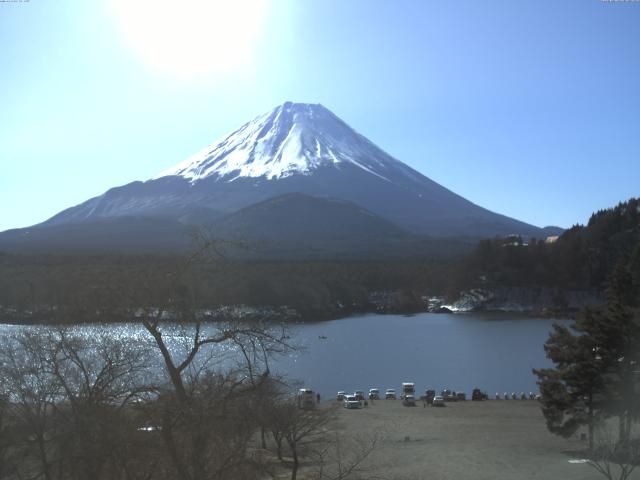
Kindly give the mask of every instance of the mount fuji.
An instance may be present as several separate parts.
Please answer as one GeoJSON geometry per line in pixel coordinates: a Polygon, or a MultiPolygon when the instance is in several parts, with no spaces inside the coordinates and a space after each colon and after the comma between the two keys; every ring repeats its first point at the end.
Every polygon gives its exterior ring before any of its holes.
{"type": "Polygon", "coordinates": [[[124,252],[133,239],[144,249],[146,237],[150,244],[174,245],[187,225],[210,225],[214,233],[224,235],[237,231],[252,238],[267,237],[273,239],[298,238],[301,231],[314,232],[314,238],[324,233],[334,239],[347,237],[358,243],[385,236],[478,237],[513,234],[542,237],[548,234],[545,230],[487,210],[454,193],[389,155],[320,104],[285,103],[257,117],[184,161],[146,181],[138,181],[115,188],[61,212],[48,220],[31,228],[8,231],[0,234],[0,248],[54,243],[58,245],[87,244],[119,244],[124,252]],[[320,221],[324,227],[310,230],[309,225],[320,221]]]}

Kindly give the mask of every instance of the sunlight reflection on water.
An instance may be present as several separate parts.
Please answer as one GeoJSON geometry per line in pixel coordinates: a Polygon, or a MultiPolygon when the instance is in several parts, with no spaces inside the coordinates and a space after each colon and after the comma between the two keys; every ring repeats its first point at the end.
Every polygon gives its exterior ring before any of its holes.
{"type": "MultiPolygon", "coordinates": [[[[531,369],[550,365],[544,354],[543,345],[555,319],[524,318],[511,314],[424,314],[411,316],[387,315],[364,315],[323,322],[295,324],[291,326],[291,343],[303,348],[273,361],[274,370],[295,379],[320,392],[323,397],[332,396],[339,390],[399,388],[402,381],[414,381],[419,394],[427,388],[448,388],[469,393],[476,385],[493,396],[497,392],[538,391],[531,369]]],[[[139,323],[119,324],[77,325],[70,327],[70,333],[81,338],[96,338],[104,336],[153,348],[153,340],[139,323]]],[[[192,326],[183,327],[177,324],[166,324],[163,335],[172,353],[182,359],[191,341],[192,326]]],[[[237,349],[229,345],[214,345],[218,367],[229,367],[239,360],[237,349]]],[[[22,331],[44,332],[49,327],[0,325],[0,335],[12,335],[22,331]]],[[[214,332],[216,324],[205,324],[205,331],[214,332]]],[[[161,368],[159,355],[155,360],[161,368]]]]}

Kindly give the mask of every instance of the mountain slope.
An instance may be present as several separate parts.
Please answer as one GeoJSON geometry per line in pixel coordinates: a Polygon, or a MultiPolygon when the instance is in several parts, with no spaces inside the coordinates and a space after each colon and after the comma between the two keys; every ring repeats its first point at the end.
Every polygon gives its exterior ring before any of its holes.
{"type": "Polygon", "coordinates": [[[210,224],[223,217],[255,204],[287,194],[302,193],[309,196],[350,202],[410,232],[435,236],[489,237],[510,234],[543,237],[542,229],[484,209],[445,188],[392,157],[354,130],[323,106],[288,102],[258,117],[179,164],[144,182],[135,182],[111,189],[102,195],[59,213],[39,226],[43,228],[99,221],[110,218],[129,217],[169,218],[181,224],[210,224]]]}
{"type": "Polygon", "coordinates": [[[232,254],[253,258],[310,259],[334,260],[339,259],[367,259],[450,258],[470,252],[474,244],[467,239],[441,239],[411,234],[379,216],[350,202],[333,199],[313,197],[295,193],[282,195],[241,209],[214,223],[208,230],[215,237],[235,241],[244,248],[243,252],[236,251],[232,254]]]}
{"type": "Polygon", "coordinates": [[[203,234],[230,242],[219,245],[229,257],[250,259],[307,260],[365,259],[450,258],[470,252],[475,243],[466,239],[437,239],[408,233],[383,218],[352,203],[340,200],[312,197],[301,194],[287,194],[246,207],[206,225],[186,225],[171,217],[153,216],[142,217],[130,216],[100,218],[78,223],[10,230],[0,234],[0,252],[30,254],[172,254],[195,248],[195,237],[203,234]]]}
{"type": "Polygon", "coordinates": [[[365,242],[389,236],[402,237],[408,234],[390,222],[352,203],[340,200],[319,198],[296,193],[280,196],[244,208],[215,223],[211,229],[225,238],[234,237],[240,239],[297,242],[308,242],[332,240],[357,240],[365,242]]]}
{"type": "Polygon", "coordinates": [[[85,222],[10,230],[0,233],[0,251],[13,253],[100,254],[145,254],[178,253],[191,247],[190,227],[179,222],[175,218],[123,216],[91,219],[85,222]]]}

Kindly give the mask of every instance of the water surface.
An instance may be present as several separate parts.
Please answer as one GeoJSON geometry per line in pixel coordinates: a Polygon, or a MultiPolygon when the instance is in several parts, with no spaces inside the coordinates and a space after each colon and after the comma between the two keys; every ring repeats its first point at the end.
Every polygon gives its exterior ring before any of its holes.
{"type": "MultiPolygon", "coordinates": [[[[531,373],[531,369],[552,365],[545,357],[543,346],[554,320],[538,318],[521,317],[516,314],[497,313],[489,314],[435,314],[425,313],[412,316],[390,315],[364,315],[323,322],[297,324],[292,327],[292,342],[303,347],[303,351],[293,353],[274,362],[274,370],[300,380],[308,387],[320,392],[323,398],[332,398],[339,389],[344,391],[393,388],[399,390],[402,382],[408,381],[415,382],[419,393],[431,387],[439,391],[444,388],[470,393],[475,386],[485,390],[492,396],[497,392],[537,392],[536,379],[531,373]]],[[[150,340],[148,334],[138,323],[111,325],[80,325],[72,328],[77,335],[95,336],[103,334],[122,339],[145,342],[150,340]]],[[[180,344],[188,340],[188,332],[174,326],[166,336],[174,349],[178,349],[180,344]]],[[[1,325],[0,335],[8,335],[23,330],[44,328],[1,325]]]]}
{"type": "Polygon", "coordinates": [[[297,335],[307,350],[306,354],[293,356],[280,362],[279,367],[293,377],[303,379],[310,388],[315,388],[325,395],[334,395],[337,390],[366,390],[373,387],[399,389],[403,381],[415,382],[419,393],[430,387],[439,391],[444,388],[470,393],[475,386],[485,390],[492,396],[497,392],[523,392],[537,391],[536,378],[530,370],[551,365],[544,352],[543,345],[555,320],[538,318],[524,318],[511,314],[434,314],[426,313],[413,316],[385,315],[366,315],[297,327],[297,335]]]}

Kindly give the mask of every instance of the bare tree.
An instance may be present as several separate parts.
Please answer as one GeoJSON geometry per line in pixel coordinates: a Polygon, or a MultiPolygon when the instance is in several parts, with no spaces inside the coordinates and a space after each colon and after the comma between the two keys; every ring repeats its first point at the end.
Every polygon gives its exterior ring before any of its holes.
{"type": "Polygon", "coordinates": [[[283,325],[268,319],[232,319],[214,324],[205,322],[198,309],[205,282],[200,281],[202,272],[208,268],[216,268],[221,259],[219,242],[205,240],[193,254],[185,258],[160,284],[155,280],[147,285],[146,292],[132,302],[142,306],[141,324],[149,334],[160,357],[168,380],[155,407],[155,415],[167,455],[175,476],[181,480],[198,480],[229,478],[232,474],[241,479],[239,472],[247,467],[247,451],[256,431],[262,428],[253,410],[246,407],[256,403],[257,396],[265,391],[263,387],[270,379],[269,359],[290,349],[287,332],[283,325]],[[174,340],[176,330],[182,340],[178,346],[174,340]]]}
{"type": "Polygon", "coordinates": [[[167,343],[163,334],[164,325],[161,320],[145,318],[142,323],[151,334],[162,357],[169,381],[157,406],[163,413],[159,419],[163,440],[177,477],[183,480],[224,478],[224,472],[245,466],[247,448],[260,424],[256,416],[256,398],[265,392],[270,376],[267,358],[280,349],[287,349],[280,326],[272,329],[267,325],[231,322],[216,326],[204,325],[199,321],[186,325],[184,331],[190,336],[186,349],[179,353],[167,343]],[[220,362],[225,356],[222,346],[233,349],[233,354],[246,360],[245,367],[231,366],[216,372],[211,367],[219,366],[220,362]]]}
{"type": "Polygon", "coordinates": [[[291,457],[291,479],[296,480],[303,456],[311,457],[313,452],[323,447],[326,441],[327,427],[333,416],[333,408],[300,409],[294,401],[290,400],[277,406],[277,417],[281,423],[279,427],[280,434],[288,446],[291,457]]]}
{"type": "Polygon", "coordinates": [[[6,413],[14,427],[11,433],[11,441],[20,465],[13,464],[25,478],[42,478],[46,480],[53,480],[57,464],[59,460],[55,446],[55,437],[52,433],[55,422],[53,408],[61,393],[58,385],[51,377],[46,375],[40,362],[39,345],[34,341],[34,337],[26,335],[18,338],[5,337],[0,352],[0,373],[8,402],[8,409],[6,413]]]}
{"type": "Polygon", "coordinates": [[[14,436],[14,431],[10,415],[10,403],[8,393],[0,391],[0,478],[6,478],[15,471],[16,460],[12,457],[16,450],[13,446],[14,436]]]}
{"type": "Polygon", "coordinates": [[[325,448],[318,451],[314,462],[315,470],[311,476],[316,480],[341,480],[365,478],[369,480],[380,478],[373,474],[375,467],[367,467],[366,463],[377,447],[381,439],[378,434],[372,437],[354,436],[346,436],[335,433],[330,438],[325,448]]]}
{"type": "Polygon", "coordinates": [[[71,337],[63,329],[50,336],[44,353],[46,357],[42,361],[45,372],[55,379],[64,394],[64,402],[56,402],[57,427],[62,456],[72,478],[110,478],[121,473],[123,465],[113,462],[115,458],[124,459],[121,451],[119,456],[116,450],[124,442],[124,438],[133,435],[133,426],[128,422],[123,410],[135,396],[147,388],[141,382],[147,368],[145,350],[139,345],[126,344],[107,336],[91,339],[71,337]]]}
{"type": "Polygon", "coordinates": [[[266,409],[262,418],[275,443],[276,453],[278,459],[284,463],[283,448],[285,444],[285,436],[290,427],[290,423],[295,419],[290,416],[290,413],[296,406],[292,404],[292,399],[283,399],[282,402],[275,402],[266,409]]]}
{"type": "Polygon", "coordinates": [[[29,333],[5,340],[2,356],[1,372],[3,383],[9,392],[9,415],[14,426],[12,437],[14,450],[20,457],[17,472],[19,478],[68,479],[135,478],[127,464],[133,455],[119,451],[128,438],[133,438],[135,427],[124,408],[137,392],[139,376],[146,369],[143,351],[107,338],[74,338],[66,330],[50,331],[29,333]]]}
{"type": "Polygon", "coordinates": [[[622,441],[605,428],[602,428],[597,432],[595,445],[590,454],[589,464],[605,477],[609,480],[627,480],[640,463],[640,439],[626,439],[622,441]]]}

